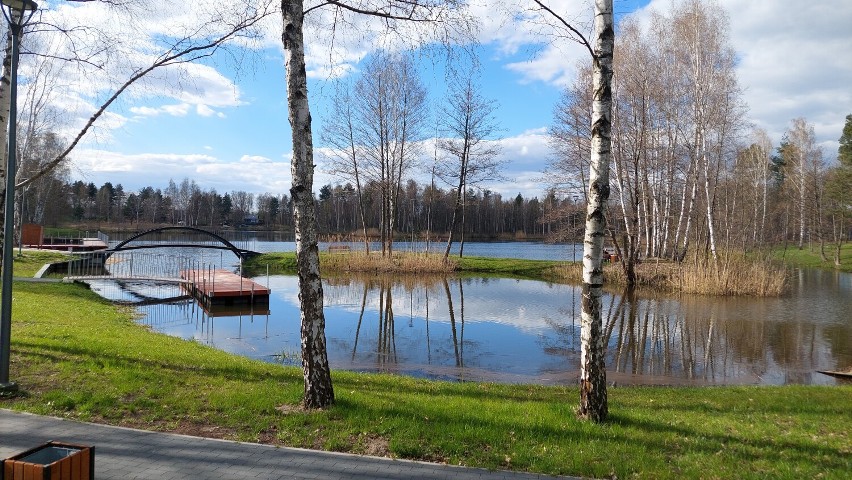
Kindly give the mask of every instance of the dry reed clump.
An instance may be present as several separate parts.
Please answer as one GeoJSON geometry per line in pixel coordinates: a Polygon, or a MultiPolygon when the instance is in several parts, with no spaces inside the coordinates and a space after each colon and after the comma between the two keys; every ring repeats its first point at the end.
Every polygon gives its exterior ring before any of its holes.
{"type": "Polygon", "coordinates": [[[553,274],[555,278],[573,284],[582,283],[583,279],[582,274],[583,266],[581,262],[569,262],[557,266],[553,268],[553,274]]]}
{"type": "Polygon", "coordinates": [[[349,252],[347,253],[329,253],[321,256],[321,267],[326,271],[349,272],[403,273],[451,273],[457,268],[457,261],[450,259],[444,260],[443,256],[420,253],[394,253],[389,256],[383,256],[379,253],[349,252]]]}
{"type": "Polygon", "coordinates": [[[770,262],[747,258],[739,254],[726,254],[716,262],[708,258],[692,258],[680,263],[670,262],[649,262],[637,266],[637,282],[641,285],[649,285],[675,292],[719,296],[754,296],[765,297],[780,296],[787,291],[787,278],[785,269],[770,262]]]}
{"type": "Polygon", "coordinates": [[[715,262],[710,259],[695,259],[691,261],[683,262],[678,277],[673,277],[669,280],[677,285],[677,290],[686,293],[692,293],[723,296],[741,295],[766,297],[779,296],[785,293],[788,287],[786,271],[784,267],[765,261],[750,259],[738,254],[729,254],[715,262]]]}
{"type": "MultiPolygon", "coordinates": [[[[770,262],[747,258],[740,254],[726,254],[716,263],[712,259],[692,258],[680,263],[659,259],[649,260],[635,266],[636,278],[636,286],[653,288],[673,292],[720,296],[753,296],[768,297],[784,295],[788,287],[786,271],[784,267],[770,262]]],[[[621,264],[605,264],[604,269],[606,283],[623,286],[628,283],[621,264]]],[[[562,265],[557,271],[560,278],[572,283],[582,283],[582,265],[578,263],[562,265]]]]}

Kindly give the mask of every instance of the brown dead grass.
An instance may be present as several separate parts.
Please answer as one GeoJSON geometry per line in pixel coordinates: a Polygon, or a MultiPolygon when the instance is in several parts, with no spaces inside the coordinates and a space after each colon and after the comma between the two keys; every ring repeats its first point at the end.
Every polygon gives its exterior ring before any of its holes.
{"type": "MultiPolygon", "coordinates": [[[[773,297],[785,294],[788,290],[786,269],[782,266],[762,259],[752,259],[740,254],[722,254],[717,263],[708,258],[691,258],[681,263],[660,259],[651,259],[636,265],[636,283],[638,287],[646,287],[668,292],[720,296],[742,296],[773,297]]],[[[605,280],[608,284],[625,286],[627,282],[622,266],[618,264],[608,264],[604,266],[605,280]]],[[[561,278],[574,283],[582,283],[582,265],[578,263],[561,266],[558,271],[561,278]]]]}
{"type": "Polygon", "coordinates": [[[385,257],[376,252],[368,254],[363,252],[347,252],[345,253],[329,253],[321,256],[321,265],[324,271],[349,272],[392,273],[451,273],[457,268],[457,261],[451,258],[445,261],[442,255],[419,253],[400,253],[396,252],[385,257]]]}
{"type": "Polygon", "coordinates": [[[389,442],[386,438],[376,435],[363,433],[356,436],[352,434],[349,438],[353,451],[363,455],[383,457],[390,457],[391,454],[389,446],[389,442]]]}
{"type": "Polygon", "coordinates": [[[750,259],[738,254],[724,256],[715,262],[710,259],[695,259],[683,263],[678,275],[670,277],[671,282],[676,282],[677,289],[681,292],[722,296],[739,295],[765,297],[773,297],[783,295],[788,289],[786,270],[783,266],[774,264],[770,262],[750,259]]]}

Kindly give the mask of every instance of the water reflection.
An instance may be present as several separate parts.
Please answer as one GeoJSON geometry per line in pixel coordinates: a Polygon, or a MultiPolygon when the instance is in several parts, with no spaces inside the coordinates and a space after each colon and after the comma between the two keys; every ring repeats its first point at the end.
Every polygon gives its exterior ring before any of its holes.
{"type": "MultiPolygon", "coordinates": [[[[571,286],[515,279],[474,278],[350,276],[324,279],[329,358],[333,368],[397,373],[443,379],[574,384],[578,379],[580,322],[580,289],[571,286]]],[[[609,294],[604,297],[604,330],[607,340],[608,380],[618,384],[833,384],[839,381],[815,370],[841,370],[852,366],[852,328],[847,312],[852,311],[852,275],[832,272],[797,271],[792,296],[779,299],[641,296],[609,294]]],[[[190,300],[180,299],[167,305],[150,305],[150,298],[169,298],[179,293],[179,287],[163,285],[155,287],[127,284],[112,287],[122,292],[111,297],[135,302],[145,316],[142,321],[159,331],[202,342],[235,353],[273,361],[298,362],[300,344],[297,279],[291,276],[273,276],[268,279],[272,292],[269,306],[257,311],[247,307],[231,312],[206,312],[190,300]]]]}

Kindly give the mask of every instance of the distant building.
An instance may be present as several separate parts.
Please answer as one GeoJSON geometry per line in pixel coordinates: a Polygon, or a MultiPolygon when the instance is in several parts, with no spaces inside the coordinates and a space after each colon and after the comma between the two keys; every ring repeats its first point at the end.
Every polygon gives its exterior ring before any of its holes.
{"type": "Polygon", "coordinates": [[[258,219],[258,216],[253,214],[246,214],[243,221],[243,225],[247,226],[251,226],[262,225],[263,221],[258,219]]]}

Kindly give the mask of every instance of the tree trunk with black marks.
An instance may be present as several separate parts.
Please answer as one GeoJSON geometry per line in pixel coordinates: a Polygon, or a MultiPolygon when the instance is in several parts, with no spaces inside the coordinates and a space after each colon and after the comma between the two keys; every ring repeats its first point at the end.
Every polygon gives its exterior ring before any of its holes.
{"type": "Polygon", "coordinates": [[[592,133],[590,167],[590,187],[584,239],[582,319],[581,347],[580,404],[577,412],[579,417],[598,422],[604,421],[608,414],[605,360],[605,347],[602,329],[602,302],[603,280],[602,257],[606,225],[605,211],[610,192],[609,173],[611,154],[611,134],[613,58],[614,37],[612,0],[595,0],[595,13],[593,47],[593,92],[592,133]]]}
{"type": "Polygon", "coordinates": [[[304,407],[310,409],[326,407],[334,403],[334,395],[327,355],[323,306],[323,294],[319,264],[315,203],[312,191],[314,170],[312,144],[311,120],[308,99],[303,33],[303,1],[282,1],[282,15],[284,27],[282,39],[286,54],[286,76],[288,92],[289,121],[292,129],[293,156],[291,162],[292,186],[290,191],[293,202],[301,321],[301,344],[304,381],[304,407]]]}

